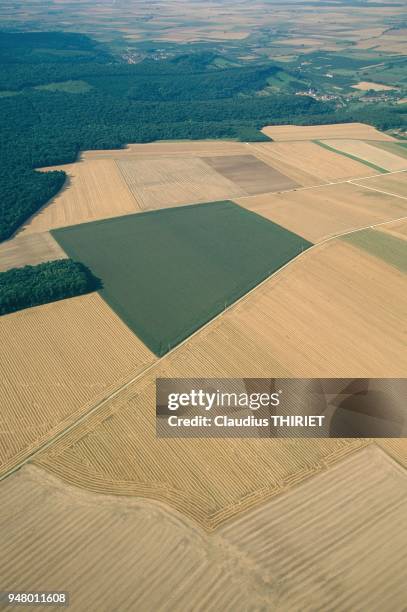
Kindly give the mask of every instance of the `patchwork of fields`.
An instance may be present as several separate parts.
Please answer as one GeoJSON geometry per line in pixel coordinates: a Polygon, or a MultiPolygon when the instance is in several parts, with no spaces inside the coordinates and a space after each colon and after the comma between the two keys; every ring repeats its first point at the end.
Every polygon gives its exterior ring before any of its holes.
{"type": "Polygon", "coordinates": [[[364,124],[313,126],[272,126],[264,129],[276,142],[258,143],[212,142],[168,142],[134,145],[118,151],[92,151],[64,169],[70,175],[63,190],[12,239],[0,246],[1,269],[68,256],[85,263],[102,282],[101,292],[8,314],[0,319],[1,368],[0,476],[10,474],[1,485],[6,503],[0,508],[0,521],[7,521],[4,546],[8,560],[4,585],[12,590],[16,566],[28,589],[38,585],[37,559],[54,587],[76,591],[78,612],[89,594],[89,574],[103,575],[97,609],[110,611],[112,587],[120,580],[125,600],[145,609],[210,608],[209,601],[226,610],[273,608],[314,610],[316,600],[324,610],[339,604],[347,609],[380,610],[389,602],[396,610],[404,603],[401,573],[391,573],[394,558],[402,569],[405,544],[399,528],[405,515],[407,446],[405,440],[318,439],[157,439],[155,433],[155,380],[160,377],[403,377],[407,367],[405,327],[407,239],[407,161],[397,148],[404,150],[395,139],[364,124]],[[166,572],[176,568],[178,589],[166,591],[166,572]],[[120,552],[115,571],[106,571],[110,547],[120,552]],[[311,141],[320,139],[353,159],[311,141]],[[134,584],[134,575],[146,576],[143,586],[134,584]],[[389,172],[378,174],[365,160],[389,172]],[[340,560],[341,575],[334,574],[340,560]]]}

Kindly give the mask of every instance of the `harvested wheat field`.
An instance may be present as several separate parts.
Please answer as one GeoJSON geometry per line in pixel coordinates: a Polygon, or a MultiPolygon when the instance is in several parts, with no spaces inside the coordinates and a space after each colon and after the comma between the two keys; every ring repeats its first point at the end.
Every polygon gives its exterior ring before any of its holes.
{"type": "Polygon", "coordinates": [[[260,377],[264,376],[323,377],[401,377],[407,366],[405,340],[400,333],[407,305],[404,275],[372,256],[340,241],[333,241],[308,251],[178,348],[169,354],[90,417],[47,450],[36,456],[35,462],[72,484],[97,492],[141,496],[165,502],[196,520],[207,529],[212,529],[238,512],[274,495],[314,474],[366,443],[356,439],[251,440],[233,439],[157,439],[155,429],[155,379],[161,377],[260,377]]]}
{"type": "Polygon", "coordinates": [[[313,178],[305,182],[299,174],[298,178],[301,185],[308,186],[323,182],[361,177],[365,177],[377,173],[363,164],[321,147],[316,143],[304,141],[296,142],[287,142],[262,143],[250,145],[255,149],[255,154],[274,165],[281,162],[313,178]]]}
{"type": "Polygon", "coordinates": [[[404,576],[407,538],[407,473],[373,444],[327,471],[279,498],[237,518],[216,533],[250,562],[252,570],[260,573],[274,597],[274,609],[289,610],[355,610],[367,612],[404,609],[406,588],[404,576]]]}
{"type": "Polygon", "coordinates": [[[135,610],[244,610],[250,612],[275,609],[313,611],[317,608],[380,612],[384,609],[402,610],[405,599],[404,569],[406,544],[407,477],[405,471],[374,445],[370,445],[299,486],[227,523],[212,533],[206,534],[194,523],[166,506],[145,500],[96,495],[67,485],[33,466],[27,466],[1,484],[3,502],[0,512],[0,526],[3,536],[2,549],[8,561],[3,570],[2,583],[5,590],[18,589],[23,582],[27,590],[45,589],[43,575],[54,589],[68,590],[71,596],[70,609],[74,612],[83,612],[91,605],[100,612],[135,610]]]}
{"type": "Polygon", "coordinates": [[[3,316],[0,323],[0,370],[2,374],[0,385],[2,401],[0,436],[0,473],[5,472],[15,464],[78,418],[101,397],[154,361],[154,356],[128,329],[97,294],[92,294],[64,300],[3,316]]]}
{"type": "Polygon", "coordinates": [[[15,237],[0,244],[0,271],[4,271],[13,268],[22,267],[26,265],[33,265],[53,260],[66,258],[67,256],[63,250],[48,232],[42,232],[40,233],[23,235],[15,237]]]}
{"type": "Polygon", "coordinates": [[[345,232],[398,218],[407,215],[407,200],[377,192],[360,185],[345,182],[340,184],[323,186],[277,194],[267,194],[236,199],[237,203],[300,235],[314,243],[345,232]]]}
{"type": "MultiPolygon", "coordinates": [[[[33,466],[27,467],[0,484],[0,490],[4,499],[0,509],[0,524],[2,531],[2,551],[9,561],[2,572],[2,588],[9,590],[23,588],[34,591],[49,588],[43,583],[44,577],[54,590],[68,591],[70,595],[69,611],[76,612],[96,611],[101,612],[145,610],[169,611],[180,610],[227,610],[231,612],[244,606],[247,611],[259,610],[264,598],[265,587],[260,594],[252,573],[239,558],[239,554],[232,551],[221,540],[210,538],[194,523],[165,506],[144,500],[95,495],[66,485],[33,466]]],[[[50,608],[40,607],[44,612],[50,608]]]]}
{"type": "Polygon", "coordinates": [[[118,160],[117,164],[131,192],[139,203],[141,209],[146,210],[156,209],[193,203],[213,201],[246,194],[239,186],[212,168],[202,160],[198,158],[161,158],[125,159],[118,160]]]}
{"type": "Polygon", "coordinates": [[[105,158],[118,160],[119,159],[162,156],[167,157],[174,156],[189,157],[193,157],[221,155],[245,154],[248,146],[243,143],[230,141],[214,140],[197,141],[189,140],[179,140],[175,141],[161,141],[143,144],[129,144],[122,149],[110,150],[93,150],[83,152],[81,156],[82,161],[105,158]]]}
{"type": "Polygon", "coordinates": [[[67,183],[57,196],[26,223],[22,230],[26,234],[75,224],[91,220],[116,216],[136,212],[140,209],[138,204],[128,189],[114,161],[110,160],[92,160],[88,161],[49,168],[47,170],[64,170],[68,175],[67,183]]]}
{"type": "Polygon", "coordinates": [[[384,133],[369,125],[361,123],[348,123],[344,124],[334,124],[303,126],[291,125],[269,126],[264,127],[262,132],[274,140],[279,141],[312,140],[318,139],[339,138],[346,138],[362,140],[381,140],[394,141],[394,138],[384,133]]]}
{"type": "Polygon", "coordinates": [[[388,174],[370,178],[362,180],[358,179],[357,183],[370,189],[385,192],[403,198],[407,198],[407,171],[405,172],[398,172],[394,174],[388,174]]]}
{"type": "Polygon", "coordinates": [[[407,170],[407,160],[392,153],[378,148],[367,143],[356,140],[348,139],[332,139],[330,140],[324,140],[323,143],[337,150],[355,157],[359,159],[375,165],[389,171],[407,170]]]}

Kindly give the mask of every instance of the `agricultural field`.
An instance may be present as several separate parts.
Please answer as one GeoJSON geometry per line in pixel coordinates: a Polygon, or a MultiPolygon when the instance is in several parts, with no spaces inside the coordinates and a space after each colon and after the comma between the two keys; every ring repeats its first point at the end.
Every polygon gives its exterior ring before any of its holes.
{"type": "Polygon", "coordinates": [[[214,170],[200,158],[179,157],[175,158],[150,158],[146,157],[142,159],[120,159],[117,163],[119,169],[131,192],[139,204],[141,210],[149,210],[188,204],[222,199],[236,195],[245,195],[246,193],[235,184],[214,170]]]}
{"type": "Polygon", "coordinates": [[[365,177],[376,173],[372,169],[357,161],[350,159],[332,151],[326,149],[311,141],[292,141],[288,142],[279,142],[255,144],[251,145],[257,156],[261,157],[270,164],[278,167],[278,163],[283,163],[286,168],[285,173],[296,176],[300,185],[311,186],[341,179],[347,180],[352,178],[365,177]]]}
{"type": "MultiPolygon", "coordinates": [[[[277,194],[267,194],[245,198],[236,199],[237,203],[304,237],[314,243],[342,233],[398,218],[407,215],[407,200],[366,188],[374,179],[369,179],[365,181],[346,182],[277,194]]],[[[397,174],[388,177],[397,176],[401,175],[397,174]]]]}
{"type": "Polygon", "coordinates": [[[71,484],[97,492],[146,497],[167,503],[210,530],[245,509],[305,479],[360,447],[362,441],[341,439],[278,440],[200,439],[156,439],[154,420],[155,380],[160,377],[260,377],[264,376],[291,377],[335,376],[340,377],[401,377],[407,366],[405,340],[400,333],[407,305],[404,276],[400,271],[360,249],[336,239],[309,250],[284,270],[278,273],[166,356],[112,399],[107,401],[81,425],[73,429],[49,449],[36,456],[35,462],[71,484]]]}
{"type": "Polygon", "coordinates": [[[3,502],[0,512],[0,527],[4,535],[2,546],[8,560],[3,573],[3,583],[6,589],[17,589],[16,568],[27,589],[34,590],[43,571],[55,588],[70,590],[72,612],[83,612],[91,599],[99,611],[146,609],[172,610],[204,607],[211,611],[244,609],[251,612],[264,608],[272,609],[277,600],[282,609],[314,610],[316,600],[325,610],[339,604],[345,609],[378,611],[389,605],[393,609],[401,609],[404,602],[403,560],[406,543],[404,530],[407,502],[406,473],[375,445],[369,445],[304,483],[226,523],[212,533],[206,533],[195,523],[167,506],[150,500],[96,495],[68,485],[30,464],[1,484],[3,502]],[[359,561],[367,546],[370,553],[363,563],[359,561]],[[115,550],[114,566],[106,550],[115,550]]]}
{"type": "Polygon", "coordinates": [[[407,158],[407,143],[401,141],[395,142],[381,142],[373,141],[368,143],[381,149],[392,153],[400,157],[407,158]]]}
{"type": "Polygon", "coordinates": [[[321,141],[325,144],[335,149],[358,159],[375,165],[388,171],[407,170],[407,160],[392,153],[391,152],[382,150],[365,142],[354,140],[340,138],[342,139],[332,139],[321,141]]]}
{"type": "Polygon", "coordinates": [[[64,187],[53,200],[44,207],[27,222],[20,231],[24,234],[42,231],[82,222],[96,218],[105,218],[139,211],[140,207],[127,187],[114,161],[103,159],[51,167],[43,170],[62,170],[66,172],[68,177],[64,187]]]}
{"type": "Polygon", "coordinates": [[[393,235],[404,240],[407,240],[407,221],[405,218],[404,220],[392,222],[381,227],[380,230],[393,235]]]}
{"type": "Polygon", "coordinates": [[[374,140],[381,141],[395,141],[393,137],[383,132],[378,131],[373,127],[369,125],[360,123],[348,123],[346,124],[316,125],[306,126],[287,125],[275,126],[267,126],[263,128],[262,132],[277,142],[284,141],[311,140],[338,139],[374,140]]]}
{"type": "Polygon", "coordinates": [[[128,325],[157,355],[161,355],[180,342],[265,278],[310,246],[310,242],[273,223],[230,202],[226,201],[156,211],[74,226],[52,232],[53,236],[70,256],[86,264],[102,282],[101,295],[128,325]]]}
{"type": "Polygon", "coordinates": [[[358,179],[357,183],[361,186],[363,186],[371,190],[376,190],[379,192],[395,196],[401,199],[407,198],[407,172],[399,172],[392,174],[387,174],[362,180],[358,179]]]}
{"type": "Polygon", "coordinates": [[[245,155],[243,156],[222,156],[203,158],[206,162],[218,172],[239,186],[247,195],[291,189],[299,185],[283,174],[251,155],[245,155]]]}
{"type": "Polygon", "coordinates": [[[371,90],[376,91],[386,91],[395,89],[395,87],[394,87],[379,83],[375,83],[371,82],[362,81],[352,86],[355,89],[357,89],[361,91],[367,91],[371,90]]]}
{"type": "Polygon", "coordinates": [[[398,269],[402,272],[407,273],[407,243],[404,239],[379,231],[371,229],[353,233],[343,237],[342,239],[351,244],[366,251],[398,269]]]}
{"type": "Polygon", "coordinates": [[[2,410],[1,417],[0,474],[4,473],[17,462],[25,458],[48,440],[77,420],[100,399],[153,362],[155,357],[128,329],[96,293],[82,296],[28,309],[1,317],[0,334],[0,358],[2,410]]]}
{"type": "Polygon", "coordinates": [[[0,271],[5,271],[11,268],[18,268],[27,265],[33,265],[53,260],[66,258],[67,256],[48,231],[39,233],[22,235],[10,240],[4,242],[0,244],[0,271]]]}

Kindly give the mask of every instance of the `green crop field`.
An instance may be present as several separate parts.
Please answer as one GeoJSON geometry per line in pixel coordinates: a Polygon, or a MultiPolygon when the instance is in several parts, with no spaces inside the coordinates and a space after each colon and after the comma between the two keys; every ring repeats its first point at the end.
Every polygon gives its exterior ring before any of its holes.
{"type": "Polygon", "coordinates": [[[164,354],[173,347],[311,244],[297,235],[229,201],[224,201],[148,212],[78,225],[53,231],[54,237],[71,257],[84,263],[103,283],[101,294],[127,325],[158,355],[164,354]]]}

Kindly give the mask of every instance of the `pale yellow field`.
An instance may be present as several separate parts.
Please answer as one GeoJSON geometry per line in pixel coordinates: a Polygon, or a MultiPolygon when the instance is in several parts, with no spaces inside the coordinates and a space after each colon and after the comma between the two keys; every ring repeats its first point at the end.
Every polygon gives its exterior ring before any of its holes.
{"type": "MultiPolygon", "coordinates": [[[[407,215],[407,200],[377,192],[360,185],[345,182],[335,185],[330,185],[276,194],[267,194],[235,199],[238,204],[263,216],[283,226],[315,243],[338,234],[407,215]]],[[[368,185],[376,179],[368,179],[364,184],[368,185]]]]}
{"type": "Polygon", "coordinates": [[[157,377],[316,377],[403,377],[407,364],[404,338],[401,331],[407,304],[404,276],[397,270],[362,251],[340,241],[332,241],[306,252],[283,271],[267,281],[244,299],[160,361],[143,375],[46,451],[36,456],[35,462],[72,484],[97,492],[142,496],[165,502],[211,529],[237,513],[314,474],[360,446],[359,440],[309,439],[293,444],[291,440],[193,439],[157,439],[155,432],[155,381],[157,377]]]}
{"type": "Polygon", "coordinates": [[[310,126],[298,126],[292,125],[270,126],[264,127],[262,131],[268,136],[276,141],[311,140],[333,138],[347,138],[365,140],[383,140],[392,141],[396,139],[380,131],[369,125],[360,123],[349,123],[347,124],[316,125],[310,126]]]}
{"type": "Polygon", "coordinates": [[[384,225],[379,228],[380,230],[393,235],[399,238],[407,240],[407,218],[406,220],[398,221],[384,225]]]}
{"type": "Polygon", "coordinates": [[[144,144],[128,144],[124,149],[108,150],[94,150],[82,152],[81,159],[85,160],[91,160],[104,158],[118,160],[127,158],[161,156],[167,157],[172,156],[190,157],[242,154],[247,153],[247,147],[244,143],[218,140],[192,141],[187,140],[181,141],[162,141],[144,144]]]}
{"type": "MultiPolygon", "coordinates": [[[[301,142],[279,142],[255,144],[251,145],[257,155],[262,155],[272,166],[276,163],[281,162],[296,169],[297,171],[306,173],[313,177],[313,184],[341,179],[348,179],[358,177],[365,177],[378,172],[363,164],[330,151],[319,146],[317,143],[303,141],[301,142]]],[[[300,180],[300,183],[307,185],[305,182],[300,180]]]]}
{"type": "Polygon", "coordinates": [[[67,258],[66,254],[58,244],[48,232],[42,232],[35,234],[29,234],[15,237],[0,244],[0,271],[4,271],[11,268],[20,267],[27,265],[33,265],[52,260],[67,258]]]}
{"type": "Polygon", "coordinates": [[[331,139],[322,141],[327,145],[345,153],[350,154],[360,159],[374,164],[386,170],[390,171],[407,170],[407,159],[390,152],[371,145],[367,143],[356,140],[348,139],[331,139]]]}
{"type": "Polygon", "coordinates": [[[317,608],[381,612],[385,609],[402,610],[405,599],[404,569],[406,544],[407,477],[405,472],[374,445],[370,445],[294,489],[241,515],[209,534],[167,506],[146,500],[96,495],[68,486],[33,466],[27,466],[0,485],[3,502],[0,509],[3,554],[8,558],[1,577],[4,590],[18,589],[22,582],[27,590],[45,590],[44,576],[54,589],[67,590],[71,593],[70,609],[74,612],[89,610],[89,600],[98,612],[152,610],[258,611],[275,609],[313,611],[317,608]]]}
{"type": "Polygon", "coordinates": [[[97,219],[117,216],[122,214],[133,213],[140,210],[138,204],[128,189],[114,161],[106,159],[101,159],[49,168],[49,170],[63,170],[67,173],[69,178],[67,183],[60,193],[31,219],[25,225],[21,231],[25,233],[37,232],[84,222],[97,219]]]}
{"type": "Polygon", "coordinates": [[[0,321],[0,370],[2,374],[0,382],[1,416],[0,473],[4,472],[51,437],[77,419],[100,398],[154,361],[155,357],[129,330],[97,294],[93,294],[69,299],[3,316],[0,321]]]}
{"type": "Polygon", "coordinates": [[[360,82],[352,86],[352,88],[357,89],[363,91],[373,90],[376,91],[386,91],[395,89],[395,87],[389,86],[384,84],[364,81],[360,81],[360,82]]]}
{"type": "Polygon", "coordinates": [[[141,209],[145,210],[226,199],[238,195],[246,195],[245,191],[213,169],[200,158],[171,158],[159,157],[161,158],[122,159],[117,162],[120,171],[130,190],[139,204],[141,209]]]}
{"type": "Polygon", "coordinates": [[[360,180],[356,181],[361,185],[363,185],[372,189],[377,189],[392,194],[407,198],[407,172],[400,172],[393,174],[386,174],[379,176],[370,178],[366,180],[360,180]]]}

